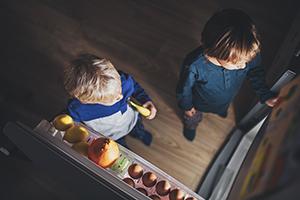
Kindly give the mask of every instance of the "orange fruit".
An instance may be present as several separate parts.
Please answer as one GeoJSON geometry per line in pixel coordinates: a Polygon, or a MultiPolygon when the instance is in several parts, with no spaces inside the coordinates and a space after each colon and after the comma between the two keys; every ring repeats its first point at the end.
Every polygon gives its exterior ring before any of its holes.
{"type": "Polygon", "coordinates": [[[100,166],[104,168],[106,168],[111,167],[114,163],[119,157],[119,149],[118,144],[114,141],[108,138],[102,137],[100,137],[92,142],[88,149],[88,158],[100,166]]]}

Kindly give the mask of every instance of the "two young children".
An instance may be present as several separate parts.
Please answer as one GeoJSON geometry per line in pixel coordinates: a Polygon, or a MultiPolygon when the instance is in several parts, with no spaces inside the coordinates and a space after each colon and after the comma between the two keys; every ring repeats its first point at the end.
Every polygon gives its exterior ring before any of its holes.
{"type": "MultiPolygon", "coordinates": [[[[271,92],[265,83],[265,75],[260,63],[260,41],[255,27],[250,17],[240,10],[232,9],[227,9],[216,13],[208,20],[202,33],[201,46],[187,56],[183,63],[176,92],[179,107],[184,111],[183,120],[184,128],[183,132],[185,137],[192,141],[195,136],[197,127],[202,118],[202,112],[215,113],[226,118],[228,107],[237,93],[245,78],[248,77],[261,102],[273,107],[277,99],[275,93],[271,92]]],[[[76,120],[84,123],[88,126],[126,146],[124,137],[128,134],[139,139],[146,145],[151,145],[152,135],[144,129],[140,115],[128,105],[128,100],[132,97],[149,109],[151,113],[148,119],[153,119],[156,114],[156,109],[150,98],[141,86],[128,74],[116,70],[110,61],[90,54],[78,56],[65,70],[65,87],[71,98],[68,104],[68,113],[76,120]]]]}

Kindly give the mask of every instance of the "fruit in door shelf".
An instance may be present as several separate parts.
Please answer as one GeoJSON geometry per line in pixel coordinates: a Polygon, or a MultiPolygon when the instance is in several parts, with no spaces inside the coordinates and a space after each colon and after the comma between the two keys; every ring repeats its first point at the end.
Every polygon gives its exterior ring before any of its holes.
{"type": "Polygon", "coordinates": [[[70,143],[77,143],[83,141],[85,141],[89,135],[89,133],[87,129],[80,125],[75,125],[68,129],[67,129],[63,138],[65,140],[69,142],[70,143]]]}
{"type": "Polygon", "coordinates": [[[65,114],[61,114],[61,115],[56,116],[54,120],[53,119],[53,124],[56,129],[60,131],[64,131],[68,129],[74,125],[74,121],[73,120],[69,115],[65,114]]]}
{"type": "Polygon", "coordinates": [[[98,138],[91,143],[88,149],[88,158],[100,166],[104,168],[106,168],[111,167],[114,163],[119,157],[120,153],[119,154],[119,149],[118,144],[114,141],[108,138],[103,137],[99,137],[101,138],[98,138]]]}
{"type": "Polygon", "coordinates": [[[88,156],[88,149],[89,145],[86,141],[82,141],[82,142],[75,143],[72,147],[74,150],[81,154],[85,156],[88,156]]]}

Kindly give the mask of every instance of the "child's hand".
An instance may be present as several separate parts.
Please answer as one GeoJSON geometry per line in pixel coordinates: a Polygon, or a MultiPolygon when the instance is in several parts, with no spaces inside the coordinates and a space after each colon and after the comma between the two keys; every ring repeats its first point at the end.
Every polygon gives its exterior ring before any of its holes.
{"type": "Polygon", "coordinates": [[[191,110],[185,111],[185,115],[189,117],[194,117],[192,116],[196,113],[196,109],[193,107],[194,108],[189,109],[191,110]]]}
{"type": "Polygon", "coordinates": [[[269,99],[265,102],[268,106],[273,107],[278,103],[279,103],[279,97],[276,97],[269,99]]]}
{"type": "Polygon", "coordinates": [[[146,117],[146,118],[150,120],[152,119],[156,116],[157,110],[156,108],[152,102],[153,101],[148,101],[142,105],[144,106],[142,107],[148,108],[150,111],[150,115],[146,117]]]}

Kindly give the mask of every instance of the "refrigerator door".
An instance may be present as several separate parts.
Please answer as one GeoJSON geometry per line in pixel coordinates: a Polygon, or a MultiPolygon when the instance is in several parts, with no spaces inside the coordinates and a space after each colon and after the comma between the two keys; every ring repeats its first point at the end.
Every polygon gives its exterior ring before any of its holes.
{"type": "Polygon", "coordinates": [[[233,184],[235,179],[238,174],[240,168],[254,140],[259,132],[259,131],[263,125],[267,117],[261,121],[252,129],[247,133],[245,135],[241,141],[233,155],[232,155],[231,159],[225,169],[223,174],[220,179],[220,180],[214,189],[211,196],[210,196],[209,200],[226,200],[233,184]]]}
{"type": "Polygon", "coordinates": [[[300,122],[300,77],[297,77],[280,91],[279,95],[281,100],[279,104],[273,108],[272,112],[269,116],[267,123],[261,131],[259,136],[252,146],[232,186],[228,199],[233,200],[237,199],[246,200],[255,200],[259,199],[263,200],[270,199],[279,199],[298,200],[300,196],[299,188],[300,182],[300,177],[299,173],[300,169],[300,122]]]}
{"type": "Polygon", "coordinates": [[[150,199],[136,190],[126,185],[126,183],[96,165],[88,159],[74,152],[75,151],[63,143],[58,143],[55,138],[47,134],[42,135],[35,132],[21,123],[9,123],[4,127],[4,132],[10,140],[14,142],[33,162],[47,171],[47,173],[55,179],[67,190],[65,198],[71,197],[77,199],[112,199],[116,200],[127,199],[150,199]]]}
{"type": "MultiPolygon", "coordinates": [[[[126,157],[129,161],[125,167],[113,167],[104,169],[88,159],[88,157],[82,155],[71,148],[71,144],[63,140],[64,131],[59,131],[55,129],[51,122],[43,120],[33,130],[20,123],[8,123],[4,129],[4,133],[35,163],[46,169],[48,174],[58,179],[57,183],[63,183],[63,187],[65,187],[74,194],[75,198],[81,199],[86,198],[93,199],[97,198],[102,199],[140,199],[151,199],[147,196],[154,195],[158,195],[155,185],[145,187],[144,177],[133,179],[135,188],[128,185],[122,180],[125,178],[131,178],[128,172],[129,165],[137,164],[141,166],[145,175],[151,172],[157,176],[156,182],[163,180],[167,180],[170,184],[169,192],[174,189],[179,189],[184,192],[185,198],[192,197],[199,200],[203,199],[197,194],[169,175],[141,157],[120,145],[119,146],[121,160],[126,157]],[[143,192],[148,193],[145,195],[139,191],[140,187],[143,192]]],[[[76,124],[85,127],[89,133],[88,142],[94,141],[97,138],[102,136],[98,133],[82,124],[76,124]]],[[[169,195],[160,196],[160,200],[169,200],[169,195]]]]}
{"type": "MultiPolygon", "coordinates": [[[[259,129],[263,124],[267,115],[273,110],[264,104],[257,103],[250,111],[232,131],[229,135],[228,139],[220,149],[218,153],[215,157],[213,161],[208,168],[200,183],[198,191],[199,195],[206,199],[226,199],[236,176],[236,172],[240,170],[239,169],[253,142],[257,136],[259,129]],[[241,142],[246,142],[247,146],[241,146],[241,142]],[[239,164],[235,164],[235,160],[237,160],[239,164]]],[[[293,71],[287,70],[276,82],[271,89],[272,91],[279,92],[281,88],[290,82],[296,75],[293,71]]]]}

